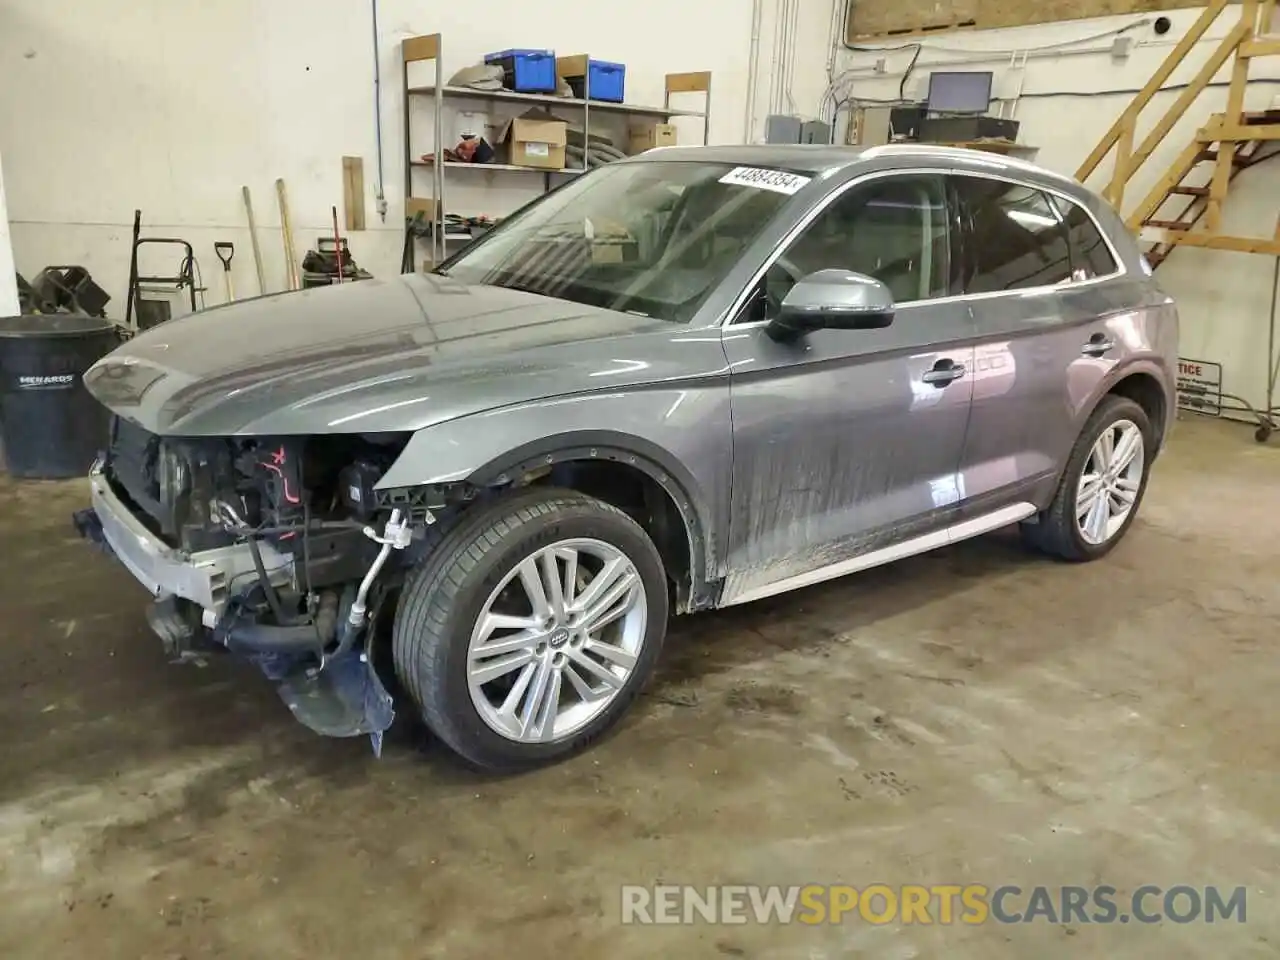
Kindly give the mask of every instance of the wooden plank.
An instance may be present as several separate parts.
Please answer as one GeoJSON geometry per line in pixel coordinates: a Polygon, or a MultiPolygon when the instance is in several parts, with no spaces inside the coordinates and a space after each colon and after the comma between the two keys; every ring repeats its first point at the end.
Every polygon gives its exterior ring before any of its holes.
{"type": "Polygon", "coordinates": [[[1160,144],[1185,113],[1188,108],[1222,67],[1248,33],[1248,26],[1240,21],[1222,40],[1191,81],[1134,152],[1131,171],[1136,170],[1160,144]]]}
{"type": "Polygon", "coordinates": [[[1130,175],[1130,167],[1135,135],[1136,121],[1136,114],[1126,112],[1117,146],[1112,178],[1105,196],[1117,210],[1122,210],[1123,206],[1124,189],[1130,175]]]}
{"type": "Polygon", "coordinates": [[[931,142],[931,145],[941,146],[1007,155],[1016,155],[1020,153],[1026,156],[1034,155],[1039,148],[1031,145],[996,139],[986,140],[943,142],[931,142]]]}
{"type": "Polygon", "coordinates": [[[1216,234],[1181,231],[1166,231],[1166,242],[1179,245],[1246,253],[1259,253],[1280,256],[1280,239],[1231,236],[1216,234]]]}
{"type": "MultiPolygon", "coordinates": [[[[1210,185],[1210,195],[1205,212],[1205,227],[1209,233],[1216,233],[1221,229],[1222,205],[1225,200],[1236,154],[1236,141],[1222,138],[1220,131],[1218,155],[1210,185]]],[[[1242,113],[1250,59],[1237,53],[1233,63],[1223,128],[1228,124],[1237,124],[1242,113]]],[[[1251,36],[1258,15],[1258,0],[1243,0],[1240,23],[1245,38],[1251,36]]]]}
{"type": "Polygon", "coordinates": [[[1280,38],[1267,37],[1269,38],[1258,38],[1247,41],[1241,45],[1240,55],[1247,58],[1280,55],[1280,38]]]}
{"type": "Polygon", "coordinates": [[[711,73],[707,71],[699,71],[695,72],[665,74],[665,89],[668,94],[696,92],[708,92],[711,80],[711,73]]]}
{"type": "Polygon", "coordinates": [[[420,213],[428,220],[432,219],[435,215],[436,209],[436,202],[431,198],[417,198],[411,197],[405,200],[405,215],[406,219],[411,219],[416,215],[420,213]]]}
{"type": "Polygon", "coordinates": [[[344,156],[342,160],[343,172],[343,191],[345,226],[347,231],[361,231],[366,229],[366,212],[363,163],[362,157],[344,156]]]}
{"type": "Polygon", "coordinates": [[[1222,126],[1202,129],[1196,138],[1202,143],[1219,141],[1225,143],[1255,141],[1263,141],[1280,140],[1280,124],[1260,124],[1246,126],[1238,125],[1222,126]]]}
{"type": "Polygon", "coordinates": [[[1170,189],[1178,184],[1200,157],[1202,152],[1201,145],[1193,140],[1171,164],[1166,172],[1143,199],[1133,213],[1126,218],[1127,225],[1131,231],[1137,231],[1145,221],[1149,219],[1169,194],[1170,189]]]}
{"type": "Polygon", "coordinates": [[[1226,6],[1227,0],[1213,0],[1183,36],[1124,111],[1077,170],[1076,179],[1083,182],[1093,171],[1118,140],[1128,116],[1135,121],[1139,112],[1162,87],[1189,52],[1226,6]]]}
{"type": "Polygon", "coordinates": [[[435,59],[439,54],[441,34],[436,34],[407,38],[402,41],[402,56],[405,63],[417,61],[435,59]]]}
{"type": "Polygon", "coordinates": [[[1116,15],[1153,14],[1160,11],[1204,6],[1204,0],[857,0],[849,5],[845,28],[846,39],[851,42],[868,39],[890,37],[896,38],[945,33],[966,29],[985,29],[1030,25],[1116,15]]]}
{"type": "Polygon", "coordinates": [[[851,35],[897,37],[943,33],[959,29],[971,28],[977,25],[981,0],[899,0],[895,3],[876,0],[860,1],[852,4],[846,29],[851,35]]]}

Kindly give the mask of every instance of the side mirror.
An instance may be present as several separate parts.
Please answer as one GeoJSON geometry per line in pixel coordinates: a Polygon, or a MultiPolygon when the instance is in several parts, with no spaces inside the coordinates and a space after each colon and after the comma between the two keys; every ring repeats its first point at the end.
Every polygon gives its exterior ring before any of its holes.
{"type": "Polygon", "coordinates": [[[776,340],[789,340],[822,328],[845,329],[879,329],[891,324],[895,309],[892,294],[882,282],[866,275],[840,269],[824,269],[805,276],[794,285],[782,301],[778,315],[771,320],[765,330],[776,340]]]}

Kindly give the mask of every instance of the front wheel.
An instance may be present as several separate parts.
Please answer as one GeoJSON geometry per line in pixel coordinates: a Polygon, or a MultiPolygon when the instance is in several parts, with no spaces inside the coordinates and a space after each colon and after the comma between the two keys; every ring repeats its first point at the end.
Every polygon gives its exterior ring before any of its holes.
{"type": "Polygon", "coordinates": [[[665,634],[668,610],[665,573],[658,552],[644,530],[627,515],[604,502],[567,490],[530,490],[475,509],[441,540],[410,578],[402,596],[393,631],[394,660],[399,679],[420,708],[428,727],[466,760],[479,767],[505,772],[547,763],[580,750],[601,736],[621,718],[652,672],[665,634]]]}
{"type": "Polygon", "coordinates": [[[1135,517],[1146,488],[1153,447],[1151,423],[1142,407],[1129,398],[1113,395],[1104,399],[1090,418],[1072,450],[1052,504],[1038,518],[1038,522],[1022,525],[1023,540],[1035,548],[1073,562],[1097,559],[1111,550],[1121,539],[1135,517]]]}

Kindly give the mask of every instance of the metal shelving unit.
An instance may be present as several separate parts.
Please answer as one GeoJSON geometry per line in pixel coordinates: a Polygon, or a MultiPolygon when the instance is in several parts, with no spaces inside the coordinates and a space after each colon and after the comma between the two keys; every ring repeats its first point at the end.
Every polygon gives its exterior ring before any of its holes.
{"type": "Polygon", "coordinates": [[[445,172],[465,170],[472,174],[514,173],[543,175],[543,190],[549,189],[554,176],[571,176],[585,171],[582,167],[551,170],[500,163],[475,164],[452,161],[437,162],[415,159],[412,140],[412,105],[415,99],[430,100],[433,105],[433,150],[438,158],[445,149],[443,119],[446,100],[532,106],[571,111],[581,116],[585,143],[589,137],[592,115],[654,118],[665,122],[677,118],[694,118],[702,120],[704,146],[708,141],[711,74],[706,71],[667,74],[664,79],[664,98],[662,106],[647,106],[591,100],[588,75],[583,99],[545,94],[528,94],[505,90],[481,90],[444,84],[441,34],[433,34],[405,39],[402,43],[403,116],[405,217],[423,212],[431,223],[431,260],[437,262],[444,258],[448,241],[469,240],[470,236],[445,231],[445,172]],[[434,78],[431,83],[410,85],[410,63],[434,61],[434,78]],[[702,94],[704,107],[701,111],[671,107],[672,96],[682,94],[702,94]],[[430,167],[432,180],[430,196],[420,198],[415,190],[415,171],[430,167]]]}

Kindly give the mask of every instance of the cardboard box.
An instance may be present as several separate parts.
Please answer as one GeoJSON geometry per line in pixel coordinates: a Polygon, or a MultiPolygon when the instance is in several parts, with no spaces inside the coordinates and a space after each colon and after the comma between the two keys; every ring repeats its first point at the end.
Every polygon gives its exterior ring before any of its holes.
{"type": "Polygon", "coordinates": [[[561,78],[584,76],[588,72],[589,58],[587,54],[557,57],[556,62],[557,76],[561,78]]]}
{"type": "Polygon", "coordinates": [[[508,161],[511,165],[543,169],[559,170],[565,168],[567,133],[567,123],[559,120],[518,118],[512,121],[505,138],[508,161]]]}
{"type": "Polygon", "coordinates": [[[633,127],[630,132],[629,154],[635,155],[656,147],[673,146],[677,144],[677,135],[675,125],[668,123],[656,123],[641,127],[633,127]]]}

